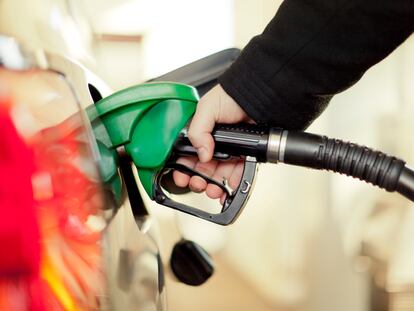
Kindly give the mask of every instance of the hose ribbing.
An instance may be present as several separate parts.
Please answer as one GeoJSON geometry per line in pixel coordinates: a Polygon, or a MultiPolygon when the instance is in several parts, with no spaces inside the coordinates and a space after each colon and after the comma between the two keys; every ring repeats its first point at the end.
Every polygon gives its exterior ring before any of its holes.
{"type": "Polygon", "coordinates": [[[330,139],[323,135],[317,158],[321,169],[329,170],[354,177],[385,189],[392,192],[396,190],[398,183],[399,177],[405,165],[405,162],[393,156],[389,156],[379,151],[374,150],[365,146],[362,146],[336,139],[330,139]]]}
{"type": "Polygon", "coordinates": [[[393,156],[389,156],[379,151],[374,150],[367,147],[336,139],[330,139],[325,136],[320,136],[302,132],[289,132],[286,144],[284,163],[303,166],[318,169],[323,169],[354,177],[372,184],[391,192],[397,189],[399,178],[405,165],[405,162],[393,156]]]}

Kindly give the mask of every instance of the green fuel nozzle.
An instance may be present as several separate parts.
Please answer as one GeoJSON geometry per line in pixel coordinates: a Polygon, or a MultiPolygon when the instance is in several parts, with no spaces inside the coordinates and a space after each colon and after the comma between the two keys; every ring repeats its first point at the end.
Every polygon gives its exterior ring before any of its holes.
{"type": "MultiPolygon", "coordinates": [[[[185,127],[194,113],[199,99],[196,89],[188,85],[164,82],[156,82],[137,85],[120,91],[100,100],[93,106],[87,108],[87,114],[91,122],[103,161],[101,167],[104,176],[109,180],[114,173],[113,163],[117,163],[116,157],[120,150],[129,157],[136,167],[141,182],[146,192],[151,199],[161,204],[218,224],[226,225],[234,222],[247,202],[256,171],[256,160],[252,157],[247,157],[241,184],[237,190],[231,191],[222,182],[214,180],[188,167],[171,161],[176,155],[187,155],[179,149],[179,142],[185,132],[185,127]],[[208,182],[215,184],[227,194],[225,202],[220,213],[213,214],[172,200],[166,192],[162,185],[162,181],[166,174],[173,170],[177,170],[192,176],[199,176],[208,182]],[[111,166],[106,168],[105,163],[111,166]]],[[[221,159],[218,153],[214,153],[216,158],[221,159]]],[[[230,157],[225,154],[225,158],[230,157]]]]}
{"type": "Polygon", "coordinates": [[[100,100],[87,110],[88,116],[92,123],[93,130],[97,139],[109,149],[114,150],[123,147],[137,168],[140,179],[148,195],[152,198],[155,175],[165,164],[170,155],[175,141],[180,132],[194,113],[199,98],[196,90],[192,86],[174,83],[146,83],[124,89],[100,100]]]}
{"type": "Polygon", "coordinates": [[[101,170],[105,180],[111,180],[116,172],[116,158],[120,150],[127,155],[136,166],[140,180],[148,196],[158,203],[218,224],[227,225],[235,221],[245,206],[252,189],[257,166],[257,162],[283,163],[317,169],[322,169],[348,175],[370,183],[391,192],[396,191],[414,201],[414,171],[405,165],[404,161],[366,147],[314,134],[246,124],[228,125],[220,124],[216,126],[212,134],[215,141],[214,159],[224,160],[234,157],[242,157],[245,161],[244,169],[238,189],[229,190],[223,182],[214,180],[191,168],[175,162],[178,156],[197,155],[188,138],[186,126],[195,111],[199,98],[195,88],[183,84],[163,82],[155,82],[134,86],[115,93],[97,102],[94,106],[87,109],[102,158],[101,170]],[[188,175],[201,177],[208,183],[215,184],[227,194],[220,213],[215,214],[175,201],[166,192],[162,182],[164,177],[173,170],[177,170],[188,175]]]}

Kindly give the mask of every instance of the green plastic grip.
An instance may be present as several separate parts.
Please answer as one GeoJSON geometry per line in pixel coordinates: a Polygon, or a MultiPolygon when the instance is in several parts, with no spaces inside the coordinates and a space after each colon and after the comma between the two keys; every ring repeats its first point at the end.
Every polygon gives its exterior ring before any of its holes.
{"type": "Polygon", "coordinates": [[[138,170],[139,177],[148,195],[153,199],[153,188],[155,176],[169,158],[174,143],[180,133],[194,113],[199,97],[196,89],[187,85],[168,82],[153,82],[134,86],[124,89],[98,101],[93,107],[89,107],[87,111],[101,154],[107,159],[100,164],[107,166],[100,169],[104,174],[106,179],[111,180],[111,174],[117,174],[117,162],[115,149],[121,146],[125,146],[125,151],[129,154],[138,170]],[[114,158],[112,162],[108,157],[112,155],[114,158]]]}

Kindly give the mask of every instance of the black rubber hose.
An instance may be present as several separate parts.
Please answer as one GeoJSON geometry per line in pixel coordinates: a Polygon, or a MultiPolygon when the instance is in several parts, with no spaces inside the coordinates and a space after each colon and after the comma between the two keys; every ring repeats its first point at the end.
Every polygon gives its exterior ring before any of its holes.
{"type": "Polygon", "coordinates": [[[396,191],[398,192],[407,198],[414,202],[414,170],[406,166],[405,166],[402,172],[401,173],[398,183],[396,191]]]}
{"type": "Polygon", "coordinates": [[[384,189],[390,192],[397,191],[411,200],[414,200],[414,172],[406,167],[404,161],[393,156],[389,156],[381,152],[362,146],[336,139],[330,139],[325,136],[321,136],[302,132],[288,132],[283,158],[284,163],[318,169],[323,169],[340,173],[362,180],[384,189]]]}

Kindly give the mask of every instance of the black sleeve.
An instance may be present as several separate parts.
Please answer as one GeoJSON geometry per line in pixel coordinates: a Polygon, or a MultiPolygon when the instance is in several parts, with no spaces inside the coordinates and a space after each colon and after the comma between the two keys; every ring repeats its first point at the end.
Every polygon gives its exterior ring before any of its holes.
{"type": "Polygon", "coordinates": [[[289,129],[305,129],[326,107],[332,96],[350,87],[360,79],[366,70],[387,56],[414,31],[414,0],[286,0],[282,4],[277,13],[262,34],[252,39],[232,66],[218,80],[226,91],[255,121],[289,129]]]}

